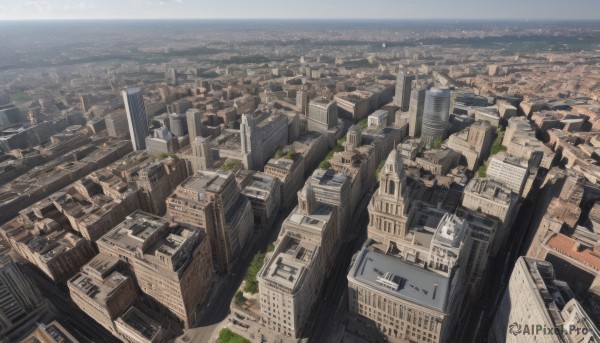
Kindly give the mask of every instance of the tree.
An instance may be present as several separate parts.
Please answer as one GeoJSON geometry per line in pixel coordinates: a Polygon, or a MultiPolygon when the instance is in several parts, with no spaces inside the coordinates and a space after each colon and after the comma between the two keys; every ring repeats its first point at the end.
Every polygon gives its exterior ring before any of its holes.
{"type": "Polygon", "coordinates": [[[256,278],[257,275],[264,263],[265,253],[263,252],[259,252],[254,256],[252,261],[249,267],[245,278],[245,282],[244,291],[254,294],[258,293],[258,282],[256,278]]]}
{"type": "Polygon", "coordinates": [[[485,165],[483,165],[479,167],[478,172],[478,176],[484,178],[482,177],[486,177],[487,170],[487,166],[485,165]]]}
{"type": "Polygon", "coordinates": [[[240,305],[244,304],[247,300],[244,296],[242,291],[237,291],[235,295],[235,304],[239,306],[240,305]]]}
{"type": "Polygon", "coordinates": [[[236,333],[227,328],[223,328],[219,333],[218,339],[218,343],[250,343],[250,341],[236,333]]]}

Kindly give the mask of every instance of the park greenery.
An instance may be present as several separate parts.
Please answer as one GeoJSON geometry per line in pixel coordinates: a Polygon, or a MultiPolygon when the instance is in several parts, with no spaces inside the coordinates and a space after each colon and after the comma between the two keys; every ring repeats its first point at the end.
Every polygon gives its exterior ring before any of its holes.
{"type": "Polygon", "coordinates": [[[218,343],[250,343],[250,341],[240,335],[235,333],[229,329],[227,328],[223,328],[219,333],[218,339],[218,343]]]}
{"type": "Polygon", "coordinates": [[[503,129],[498,129],[497,136],[492,145],[490,153],[490,157],[502,151],[506,151],[507,149],[506,147],[502,145],[502,143],[505,132],[503,129]]]}
{"type": "Polygon", "coordinates": [[[258,284],[257,275],[264,263],[265,253],[263,252],[258,252],[253,258],[251,263],[248,269],[245,279],[244,291],[249,293],[254,294],[258,293],[259,287],[258,289],[258,284]]]}
{"type": "Polygon", "coordinates": [[[285,152],[280,148],[276,150],[275,155],[276,158],[287,158],[292,160],[296,160],[298,158],[299,154],[292,148],[288,150],[285,152]]]}

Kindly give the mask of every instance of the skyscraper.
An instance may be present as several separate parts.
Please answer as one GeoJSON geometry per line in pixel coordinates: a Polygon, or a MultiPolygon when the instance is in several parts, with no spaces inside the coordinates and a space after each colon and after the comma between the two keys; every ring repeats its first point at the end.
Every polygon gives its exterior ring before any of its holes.
{"type": "Polygon", "coordinates": [[[410,99],[409,104],[409,137],[419,137],[421,134],[421,130],[422,124],[425,99],[426,92],[431,86],[430,82],[425,80],[416,80],[415,86],[411,91],[410,99]]]}
{"type": "Polygon", "coordinates": [[[398,71],[397,81],[395,95],[394,100],[394,104],[399,107],[401,111],[408,111],[409,107],[410,99],[411,95],[412,81],[415,80],[415,74],[409,73],[402,71],[398,71]]]}
{"type": "Polygon", "coordinates": [[[187,127],[189,138],[190,144],[192,145],[192,149],[194,149],[193,144],[196,138],[202,136],[202,127],[201,122],[202,118],[202,114],[199,110],[195,109],[189,109],[186,113],[187,127]]]}
{"type": "Polygon", "coordinates": [[[122,91],[128,122],[130,135],[134,151],[146,149],[145,139],[148,134],[148,121],[142,95],[142,90],[139,88],[130,88],[122,91]]]}
{"type": "Polygon", "coordinates": [[[445,138],[449,119],[450,95],[450,89],[443,87],[445,88],[433,88],[427,91],[426,92],[423,114],[422,133],[422,139],[426,144],[430,144],[434,142],[443,140],[445,138]]]}

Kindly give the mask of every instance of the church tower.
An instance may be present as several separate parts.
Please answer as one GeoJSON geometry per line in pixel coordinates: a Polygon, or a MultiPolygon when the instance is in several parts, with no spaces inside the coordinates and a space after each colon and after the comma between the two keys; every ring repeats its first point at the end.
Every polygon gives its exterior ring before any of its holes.
{"type": "Polygon", "coordinates": [[[373,197],[368,207],[370,219],[368,230],[368,236],[378,242],[388,246],[388,250],[400,245],[395,243],[407,237],[408,205],[405,201],[407,194],[406,177],[401,156],[398,150],[394,149],[389,155],[380,173],[380,183],[378,192],[373,197]]]}

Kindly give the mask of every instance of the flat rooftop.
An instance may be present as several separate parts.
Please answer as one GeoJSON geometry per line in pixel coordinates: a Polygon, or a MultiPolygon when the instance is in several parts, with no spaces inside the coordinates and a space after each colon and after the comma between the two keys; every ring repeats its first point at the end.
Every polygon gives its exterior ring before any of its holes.
{"type": "Polygon", "coordinates": [[[161,330],[161,325],[146,315],[141,311],[136,308],[137,307],[132,306],[122,315],[117,319],[117,322],[128,327],[149,341],[153,341],[156,336],[161,330]]]}
{"type": "Polygon", "coordinates": [[[322,231],[330,220],[333,212],[333,207],[325,204],[320,204],[313,213],[307,215],[296,212],[292,212],[287,219],[286,222],[292,223],[297,225],[322,231]]]}
{"type": "Polygon", "coordinates": [[[99,304],[106,304],[111,297],[115,295],[114,291],[118,289],[123,284],[128,281],[128,277],[116,271],[115,271],[103,279],[97,279],[82,273],[77,274],[69,280],[69,286],[74,288],[85,294],[99,304]]]}
{"type": "Polygon", "coordinates": [[[282,249],[278,249],[270,260],[262,275],[265,280],[272,282],[293,292],[302,285],[302,278],[308,271],[313,260],[318,252],[319,245],[311,242],[286,235],[280,244],[282,249]]]}
{"type": "Polygon", "coordinates": [[[449,278],[418,267],[397,258],[373,251],[366,246],[359,253],[349,273],[349,277],[360,283],[364,284],[395,297],[441,312],[446,312],[447,296],[450,284],[449,278]]]}
{"type": "Polygon", "coordinates": [[[125,251],[135,252],[138,249],[145,250],[147,246],[156,240],[156,236],[167,226],[167,221],[163,218],[136,209],[134,213],[126,217],[126,219],[99,239],[98,242],[112,246],[116,246],[125,251]]]}

